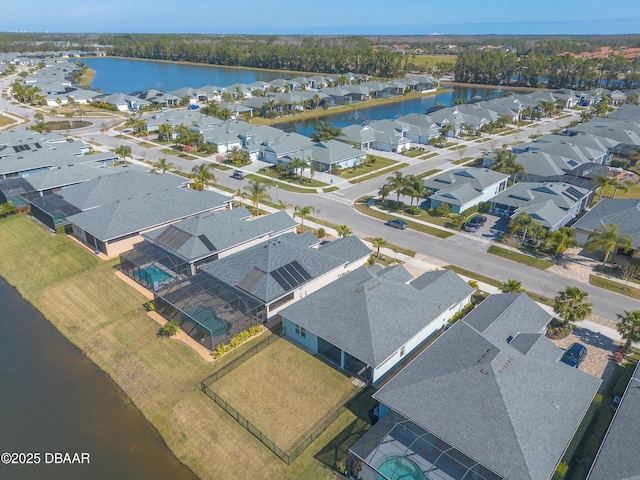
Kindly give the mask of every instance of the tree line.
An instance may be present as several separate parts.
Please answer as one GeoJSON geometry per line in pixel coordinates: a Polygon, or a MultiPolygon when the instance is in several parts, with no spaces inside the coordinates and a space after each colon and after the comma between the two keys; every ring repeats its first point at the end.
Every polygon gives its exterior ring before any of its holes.
{"type": "Polygon", "coordinates": [[[276,42],[270,37],[210,37],[197,41],[190,37],[171,35],[119,35],[101,37],[100,42],[111,45],[108,51],[109,55],[126,57],[176,61],[185,61],[226,66],[242,66],[246,67],[309,72],[342,73],[349,71],[356,73],[389,78],[400,76],[403,70],[403,56],[386,50],[376,51],[362,39],[356,40],[346,36],[342,41],[323,42],[317,39],[304,39],[298,44],[276,42]]]}
{"type": "Polygon", "coordinates": [[[569,55],[559,56],[533,52],[524,56],[518,56],[515,52],[493,51],[468,51],[459,54],[453,70],[457,82],[556,88],[591,89],[599,86],[621,88],[629,88],[640,82],[640,59],[630,60],[620,55],[602,59],[579,58],[569,55]]]}

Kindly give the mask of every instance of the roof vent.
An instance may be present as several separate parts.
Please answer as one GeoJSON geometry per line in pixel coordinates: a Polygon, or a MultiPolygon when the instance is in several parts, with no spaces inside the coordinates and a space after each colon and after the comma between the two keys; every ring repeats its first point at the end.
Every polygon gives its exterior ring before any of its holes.
{"type": "Polygon", "coordinates": [[[560,406],[557,402],[553,401],[555,402],[552,402],[552,407],[557,410],[561,409],[560,408],[560,406]]]}

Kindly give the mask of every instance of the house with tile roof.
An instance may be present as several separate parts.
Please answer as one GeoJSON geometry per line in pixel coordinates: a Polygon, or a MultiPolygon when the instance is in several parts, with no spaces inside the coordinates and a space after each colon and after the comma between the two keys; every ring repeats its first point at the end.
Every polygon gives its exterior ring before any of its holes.
{"type": "Polygon", "coordinates": [[[551,315],[522,293],[491,295],[465,317],[457,322],[372,395],[380,403],[379,420],[349,451],[349,474],[364,479],[387,478],[439,478],[457,480],[473,478],[488,480],[550,480],[601,383],[600,379],[560,362],[562,351],[543,335],[551,315]]]}
{"type": "Polygon", "coordinates": [[[430,337],[448,324],[449,319],[469,303],[474,289],[451,270],[428,271],[415,279],[402,265],[385,268],[375,265],[354,270],[281,311],[283,331],[287,337],[367,383],[375,384],[399,364],[430,337]]]}

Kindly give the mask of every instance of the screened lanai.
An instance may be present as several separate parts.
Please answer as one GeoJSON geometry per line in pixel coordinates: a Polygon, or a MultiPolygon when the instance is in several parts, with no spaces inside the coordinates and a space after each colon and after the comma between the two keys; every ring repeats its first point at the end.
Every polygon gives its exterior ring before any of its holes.
{"type": "Polygon", "coordinates": [[[53,230],[58,227],[70,225],[66,218],[80,212],[81,210],[65,200],[61,197],[55,194],[48,194],[30,201],[31,215],[42,223],[53,230]]]}
{"type": "Polygon", "coordinates": [[[200,273],[170,284],[166,287],[155,292],[156,304],[156,310],[164,317],[169,320],[175,320],[185,332],[212,351],[221,343],[227,343],[229,339],[239,332],[266,321],[266,313],[264,304],[252,297],[235,288],[228,286],[205,273],[200,273]]]}
{"type": "Polygon", "coordinates": [[[179,280],[191,275],[191,267],[187,262],[161,248],[147,242],[143,242],[138,244],[131,250],[120,255],[120,270],[126,275],[141,285],[150,290],[156,290],[161,287],[174,281],[179,280]]]}
{"type": "Polygon", "coordinates": [[[349,450],[349,472],[361,480],[502,480],[504,479],[445,442],[393,411],[389,411],[349,450]]]}

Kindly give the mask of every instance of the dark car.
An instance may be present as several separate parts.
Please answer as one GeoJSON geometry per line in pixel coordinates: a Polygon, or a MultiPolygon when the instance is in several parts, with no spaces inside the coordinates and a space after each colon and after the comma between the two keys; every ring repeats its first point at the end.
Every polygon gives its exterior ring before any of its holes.
{"type": "Polygon", "coordinates": [[[573,343],[564,353],[561,358],[562,362],[572,367],[577,368],[580,364],[586,357],[587,353],[587,349],[584,345],[577,343],[573,343]]]}
{"type": "Polygon", "coordinates": [[[473,217],[464,225],[464,230],[468,232],[474,232],[486,223],[487,219],[486,217],[478,215],[477,215],[473,217]]]}
{"type": "Polygon", "coordinates": [[[233,174],[232,172],[232,177],[240,180],[244,179],[244,173],[240,170],[234,170],[233,174]]]}
{"type": "Polygon", "coordinates": [[[385,226],[386,225],[402,230],[407,229],[408,225],[405,221],[398,219],[392,219],[385,222],[385,226]]]}

